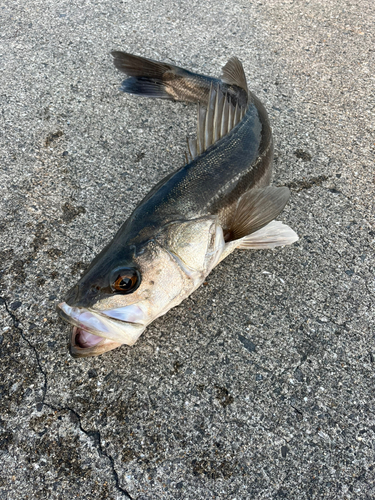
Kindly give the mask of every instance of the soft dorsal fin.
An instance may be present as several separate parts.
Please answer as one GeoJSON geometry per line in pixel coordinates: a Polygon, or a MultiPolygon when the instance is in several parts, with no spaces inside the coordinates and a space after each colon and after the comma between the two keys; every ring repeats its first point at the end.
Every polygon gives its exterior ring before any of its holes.
{"type": "Polygon", "coordinates": [[[198,102],[197,135],[196,139],[191,138],[187,140],[188,146],[186,154],[187,163],[191,161],[230,132],[241,120],[245,113],[245,108],[238,105],[234,107],[227,95],[218,87],[211,86],[207,106],[203,106],[198,102]]]}
{"type": "Polygon", "coordinates": [[[222,73],[221,80],[225,83],[232,85],[236,85],[244,90],[248,93],[247,81],[246,83],[246,78],[242,64],[236,57],[231,57],[226,64],[222,69],[222,73]]]}

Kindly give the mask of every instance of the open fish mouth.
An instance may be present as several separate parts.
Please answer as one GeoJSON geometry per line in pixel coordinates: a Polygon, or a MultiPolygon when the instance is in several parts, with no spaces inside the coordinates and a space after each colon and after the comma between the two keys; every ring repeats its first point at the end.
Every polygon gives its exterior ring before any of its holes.
{"type": "Polygon", "coordinates": [[[90,309],[72,307],[64,302],[57,305],[57,309],[61,318],[73,326],[70,337],[70,352],[73,357],[84,357],[95,356],[116,348],[124,344],[133,345],[144,330],[146,326],[135,321],[136,319],[141,320],[142,312],[139,308],[121,308],[103,312],[94,311],[90,309]],[[134,322],[124,320],[123,318],[133,319],[134,322]]]}
{"type": "Polygon", "coordinates": [[[123,345],[120,343],[114,342],[108,339],[97,336],[80,328],[74,326],[71,331],[69,346],[70,354],[75,358],[96,356],[123,345]]]}

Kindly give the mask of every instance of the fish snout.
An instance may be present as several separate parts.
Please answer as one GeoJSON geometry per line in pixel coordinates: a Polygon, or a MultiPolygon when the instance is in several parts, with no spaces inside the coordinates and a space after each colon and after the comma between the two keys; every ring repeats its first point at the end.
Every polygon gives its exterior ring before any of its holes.
{"type": "Polygon", "coordinates": [[[88,288],[83,286],[79,284],[77,284],[69,290],[65,297],[65,301],[68,305],[76,307],[89,307],[96,301],[98,297],[100,292],[100,288],[93,286],[88,288]]]}
{"type": "Polygon", "coordinates": [[[68,305],[73,305],[77,301],[79,294],[79,285],[76,285],[69,290],[64,298],[66,303],[70,304],[68,305]]]}

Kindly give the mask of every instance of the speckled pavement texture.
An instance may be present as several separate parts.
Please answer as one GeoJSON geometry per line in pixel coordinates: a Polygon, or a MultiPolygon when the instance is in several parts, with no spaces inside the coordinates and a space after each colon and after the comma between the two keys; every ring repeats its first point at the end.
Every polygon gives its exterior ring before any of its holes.
{"type": "Polygon", "coordinates": [[[1,276],[0,385],[0,499],[131,499],[135,500],[192,499],[375,499],[374,302],[374,103],[374,10],[372,0],[249,1],[99,1],[3,0],[0,5],[0,146],[1,160],[0,199],[1,276]],[[122,78],[111,63],[110,50],[122,50],[175,63],[195,71],[216,76],[229,57],[236,54],[243,62],[250,86],[268,109],[274,132],[276,153],[273,184],[290,186],[293,195],[281,218],[301,236],[295,245],[271,251],[237,252],[226,259],[191,297],[150,326],[134,347],[123,347],[97,358],[74,360],[67,351],[68,327],[56,316],[55,305],[152,186],[165,175],[182,164],[186,135],[194,133],[196,108],[180,103],[147,100],[121,94],[118,89],[122,78]]]}

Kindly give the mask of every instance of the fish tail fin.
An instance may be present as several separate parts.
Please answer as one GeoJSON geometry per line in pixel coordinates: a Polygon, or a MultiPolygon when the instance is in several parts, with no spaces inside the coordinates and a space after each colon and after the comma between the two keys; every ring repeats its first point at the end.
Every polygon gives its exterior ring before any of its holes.
{"type": "Polygon", "coordinates": [[[120,90],[126,93],[148,97],[156,98],[171,99],[171,97],[167,91],[163,82],[153,81],[143,77],[130,77],[122,82],[120,90]]]}
{"type": "Polygon", "coordinates": [[[122,82],[121,91],[128,93],[148,97],[170,99],[179,101],[196,102],[207,99],[211,83],[214,79],[195,74],[174,65],[160,62],[127,53],[123,52],[115,51],[111,53],[114,58],[113,62],[117,69],[124,73],[129,77],[122,82]]]}
{"type": "Polygon", "coordinates": [[[113,61],[117,69],[126,74],[128,78],[122,82],[121,90],[126,93],[156,98],[161,98],[189,102],[198,102],[203,106],[209,105],[210,89],[218,86],[236,108],[237,101],[242,108],[247,102],[248,93],[246,79],[241,62],[233,56],[223,68],[221,79],[197,74],[171,64],[160,62],[123,52],[112,51],[113,61]]]}

